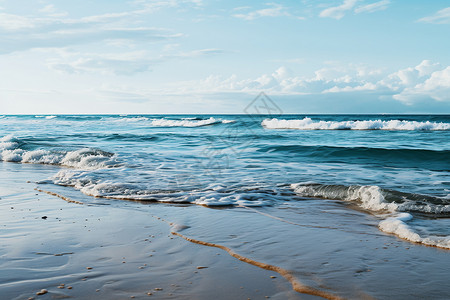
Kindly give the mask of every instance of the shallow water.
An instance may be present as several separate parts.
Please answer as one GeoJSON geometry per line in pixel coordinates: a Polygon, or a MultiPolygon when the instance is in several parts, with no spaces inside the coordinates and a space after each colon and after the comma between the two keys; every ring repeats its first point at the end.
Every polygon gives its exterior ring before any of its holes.
{"type": "MultiPolygon", "coordinates": [[[[450,116],[308,116],[282,116],[277,118],[328,127],[314,130],[307,128],[276,129],[263,126],[266,119],[277,122],[266,116],[215,115],[211,116],[23,116],[6,116],[0,119],[0,156],[3,180],[15,177],[24,179],[2,187],[2,206],[20,202],[24,196],[17,190],[35,188],[52,192],[90,206],[56,214],[44,202],[27,215],[14,210],[2,212],[8,225],[2,232],[3,257],[0,287],[12,297],[27,285],[41,287],[43,282],[86,276],[75,266],[80,259],[97,260],[104,270],[96,275],[96,284],[107,291],[105,297],[126,295],[124,282],[134,282],[130,287],[139,292],[145,284],[132,270],[121,279],[115,268],[108,268],[95,253],[126,247],[138,261],[150,250],[136,241],[127,246],[126,238],[149,218],[157,216],[173,224],[171,230],[196,240],[224,246],[247,258],[288,270],[306,287],[353,299],[368,297],[406,299],[430,297],[438,299],[446,297],[446,276],[450,262],[450,175],[450,141],[450,116]],[[21,214],[28,217],[47,213],[53,221],[48,237],[41,237],[35,225],[39,218],[26,224],[20,221],[21,214]],[[85,253],[58,257],[50,261],[35,251],[54,253],[70,252],[85,253]],[[114,240],[116,233],[107,231],[115,225],[124,233],[120,239],[114,240]],[[106,217],[110,225],[100,227],[93,221],[106,217]],[[366,122],[354,129],[347,123],[356,121],[366,122]],[[71,241],[67,243],[67,230],[74,230],[71,241]],[[113,238],[99,243],[99,236],[113,238]],[[134,216],[133,221],[123,220],[124,216],[134,216]],[[42,239],[42,246],[29,241],[42,239]],[[387,123],[392,127],[388,130],[379,126],[387,123]],[[26,184],[26,179],[37,183],[26,184]],[[89,219],[84,227],[79,224],[89,219]],[[54,215],[62,218],[63,225],[54,215]]],[[[215,292],[203,284],[194,291],[173,292],[180,297],[206,299],[215,292]]],[[[173,269],[185,270],[187,257],[183,257],[184,244],[179,242],[177,247],[166,250],[182,260],[173,261],[173,269]]],[[[162,264],[158,274],[180,282],[184,275],[176,276],[162,264]]],[[[225,292],[234,285],[225,281],[222,285],[225,292]]],[[[214,275],[203,279],[215,285],[214,275]]],[[[213,249],[214,254],[227,255],[219,249],[213,249]]],[[[162,235],[169,234],[157,226],[162,235]]],[[[286,299],[286,291],[278,296],[286,299]]],[[[24,201],[23,210],[29,205],[24,201]]]]}
{"type": "Polygon", "coordinates": [[[40,180],[40,185],[56,185],[81,191],[85,195],[110,199],[136,200],[154,202],[187,203],[209,206],[223,206],[270,207],[283,214],[285,206],[296,207],[299,202],[311,199],[319,204],[328,199],[353,204],[342,209],[358,209],[377,216],[380,222],[374,225],[405,240],[450,249],[450,230],[448,224],[450,213],[450,115],[421,116],[367,115],[285,115],[274,119],[269,116],[241,115],[169,115],[100,116],[3,116],[0,120],[0,161],[11,162],[59,165],[54,175],[40,180]]]}

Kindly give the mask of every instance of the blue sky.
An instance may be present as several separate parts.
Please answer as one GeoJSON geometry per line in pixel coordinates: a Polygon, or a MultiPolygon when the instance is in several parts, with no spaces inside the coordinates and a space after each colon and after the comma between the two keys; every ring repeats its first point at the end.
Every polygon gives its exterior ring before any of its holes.
{"type": "Polygon", "coordinates": [[[425,1],[405,0],[264,1],[150,0],[93,0],[81,2],[61,0],[45,1],[0,0],[0,114],[117,113],[242,113],[247,104],[261,92],[265,92],[286,113],[450,113],[450,2],[442,0],[425,1]]]}

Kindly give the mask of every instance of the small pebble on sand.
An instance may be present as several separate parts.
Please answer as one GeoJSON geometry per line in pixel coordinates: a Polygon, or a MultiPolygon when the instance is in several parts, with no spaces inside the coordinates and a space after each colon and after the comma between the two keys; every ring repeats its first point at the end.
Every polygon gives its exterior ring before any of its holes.
{"type": "Polygon", "coordinates": [[[68,286],[67,289],[72,289],[72,286],[68,286]]]}
{"type": "Polygon", "coordinates": [[[37,292],[36,295],[43,295],[49,292],[47,291],[49,290],[43,289],[40,290],[42,291],[37,292]]]}
{"type": "Polygon", "coordinates": [[[275,276],[270,276],[271,279],[272,277],[272,279],[277,277],[275,276]]]}
{"type": "Polygon", "coordinates": [[[150,295],[154,295],[150,292],[148,292],[147,295],[152,296],[150,295]]]}
{"type": "Polygon", "coordinates": [[[155,291],[162,291],[164,289],[160,288],[154,288],[155,291]]]}
{"type": "Polygon", "coordinates": [[[91,267],[86,267],[86,269],[91,270],[93,268],[91,267]]]}
{"type": "Polygon", "coordinates": [[[209,267],[203,266],[198,266],[197,269],[204,269],[209,267]]]}

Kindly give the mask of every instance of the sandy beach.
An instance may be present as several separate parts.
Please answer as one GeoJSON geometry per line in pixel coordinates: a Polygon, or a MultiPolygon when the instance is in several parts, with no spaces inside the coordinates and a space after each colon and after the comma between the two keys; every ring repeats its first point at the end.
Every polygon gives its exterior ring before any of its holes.
{"type": "MultiPolygon", "coordinates": [[[[369,299],[424,299],[446,299],[446,275],[450,267],[447,250],[410,243],[378,231],[374,225],[376,218],[355,210],[339,209],[342,203],[324,200],[317,205],[317,210],[333,209],[334,218],[316,219],[313,214],[301,215],[301,208],[278,218],[270,208],[231,208],[213,209],[195,205],[151,204],[90,198],[74,190],[34,183],[55,171],[53,166],[7,163],[2,162],[1,167],[1,221],[0,290],[4,299],[59,299],[63,298],[96,299],[156,298],[161,299],[314,299],[328,298],[369,299]],[[288,271],[307,293],[296,292],[289,281],[280,274],[230,256],[225,250],[188,241],[171,233],[176,232],[190,239],[225,246],[249,260],[272,265],[288,271]],[[352,228],[355,219],[365,222],[368,228],[359,231],[352,228]],[[62,195],[79,203],[70,203],[58,197],[34,190],[37,189],[62,195]],[[35,295],[43,289],[48,292],[42,295],[35,295]],[[309,295],[321,292],[322,297],[309,295]]],[[[306,201],[298,205],[307,205],[310,212],[314,202],[306,201]]]]}
{"type": "Polygon", "coordinates": [[[145,299],[151,296],[160,299],[230,299],[265,298],[265,296],[298,297],[291,289],[290,284],[277,274],[240,262],[218,249],[196,245],[171,234],[171,226],[157,217],[157,211],[162,216],[166,205],[158,205],[156,213],[151,206],[148,211],[139,211],[135,203],[121,203],[116,207],[112,205],[91,204],[83,205],[67,202],[59,198],[35,191],[35,184],[26,182],[23,174],[36,175],[36,166],[1,163],[1,210],[2,214],[0,291],[3,299],[27,299],[31,297],[42,299],[76,298],[81,299],[124,299],[128,298],[145,299]],[[46,295],[35,295],[43,289],[47,290],[46,295]]]}

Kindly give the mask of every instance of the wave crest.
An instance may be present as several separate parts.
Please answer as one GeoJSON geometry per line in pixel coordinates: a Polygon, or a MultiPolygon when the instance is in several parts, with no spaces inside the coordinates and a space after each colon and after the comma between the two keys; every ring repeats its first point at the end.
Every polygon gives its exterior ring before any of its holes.
{"type": "Polygon", "coordinates": [[[300,183],[291,185],[297,195],[305,197],[314,197],[355,202],[362,208],[368,210],[376,212],[416,212],[430,214],[450,214],[450,201],[445,198],[410,193],[406,193],[393,190],[383,189],[377,186],[362,186],[354,185],[350,186],[340,185],[332,185],[313,183],[300,183]]]}
{"type": "Polygon", "coordinates": [[[39,149],[35,150],[25,150],[20,148],[21,142],[11,134],[0,139],[0,161],[10,162],[57,165],[83,169],[96,169],[114,167],[120,165],[114,154],[98,149],[88,148],[84,148],[73,151],[60,151],[39,149]]]}
{"type": "Polygon", "coordinates": [[[393,234],[401,238],[412,242],[425,244],[425,245],[438,247],[443,248],[450,249],[450,237],[443,237],[435,236],[431,235],[426,237],[422,237],[417,233],[412,230],[411,227],[406,224],[406,222],[412,219],[412,215],[408,213],[401,213],[391,217],[390,217],[380,222],[378,226],[381,231],[388,233],[393,234]]]}
{"type": "Polygon", "coordinates": [[[267,119],[263,120],[261,124],[264,128],[271,129],[287,129],[310,130],[395,130],[418,131],[450,130],[450,124],[448,123],[426,121],[425,122],[398,120],[389,120],[385,121],[381,120],[367,120],[345,121],[314,121],[310,118],[306,117],[304,119],[298,120],[291,120],[267,119]]]}
{"type": "Polygon", "coordinates": [[[232,123],[235,121],[233,120],[219,120],[212,117],[208,119],[199,120],[187,119],[176,120],[164,119],[155,119],[151,120],[151,124],[152,126],[163,127],[199,127],[206,126],[223,123],[225,124],[228,123],[232,123]]]}
{"type": "Polygon", "coordinates": [[[298,195],[305,197],[316,197],[355,202],[362,208],[376,212],[383,219],[379,222],[378,227],[381,231],[395,235],[402,239],[412,242],[425,244],[425,245],[443,248],[450,249],[450,236],[438,236],[429,234],[426,236],[422,236],[410,227],[407,222],[413,219],[413,215],[404,211],[424,213],[441,214],[446,214],[450,213],[450,202],[443,198],[424,195],[403,193],[398,191],[382,189],[377,186],[357,186],[327,185],[312,183],[300,183],[291,185],[291,186],[298,195]]]}

